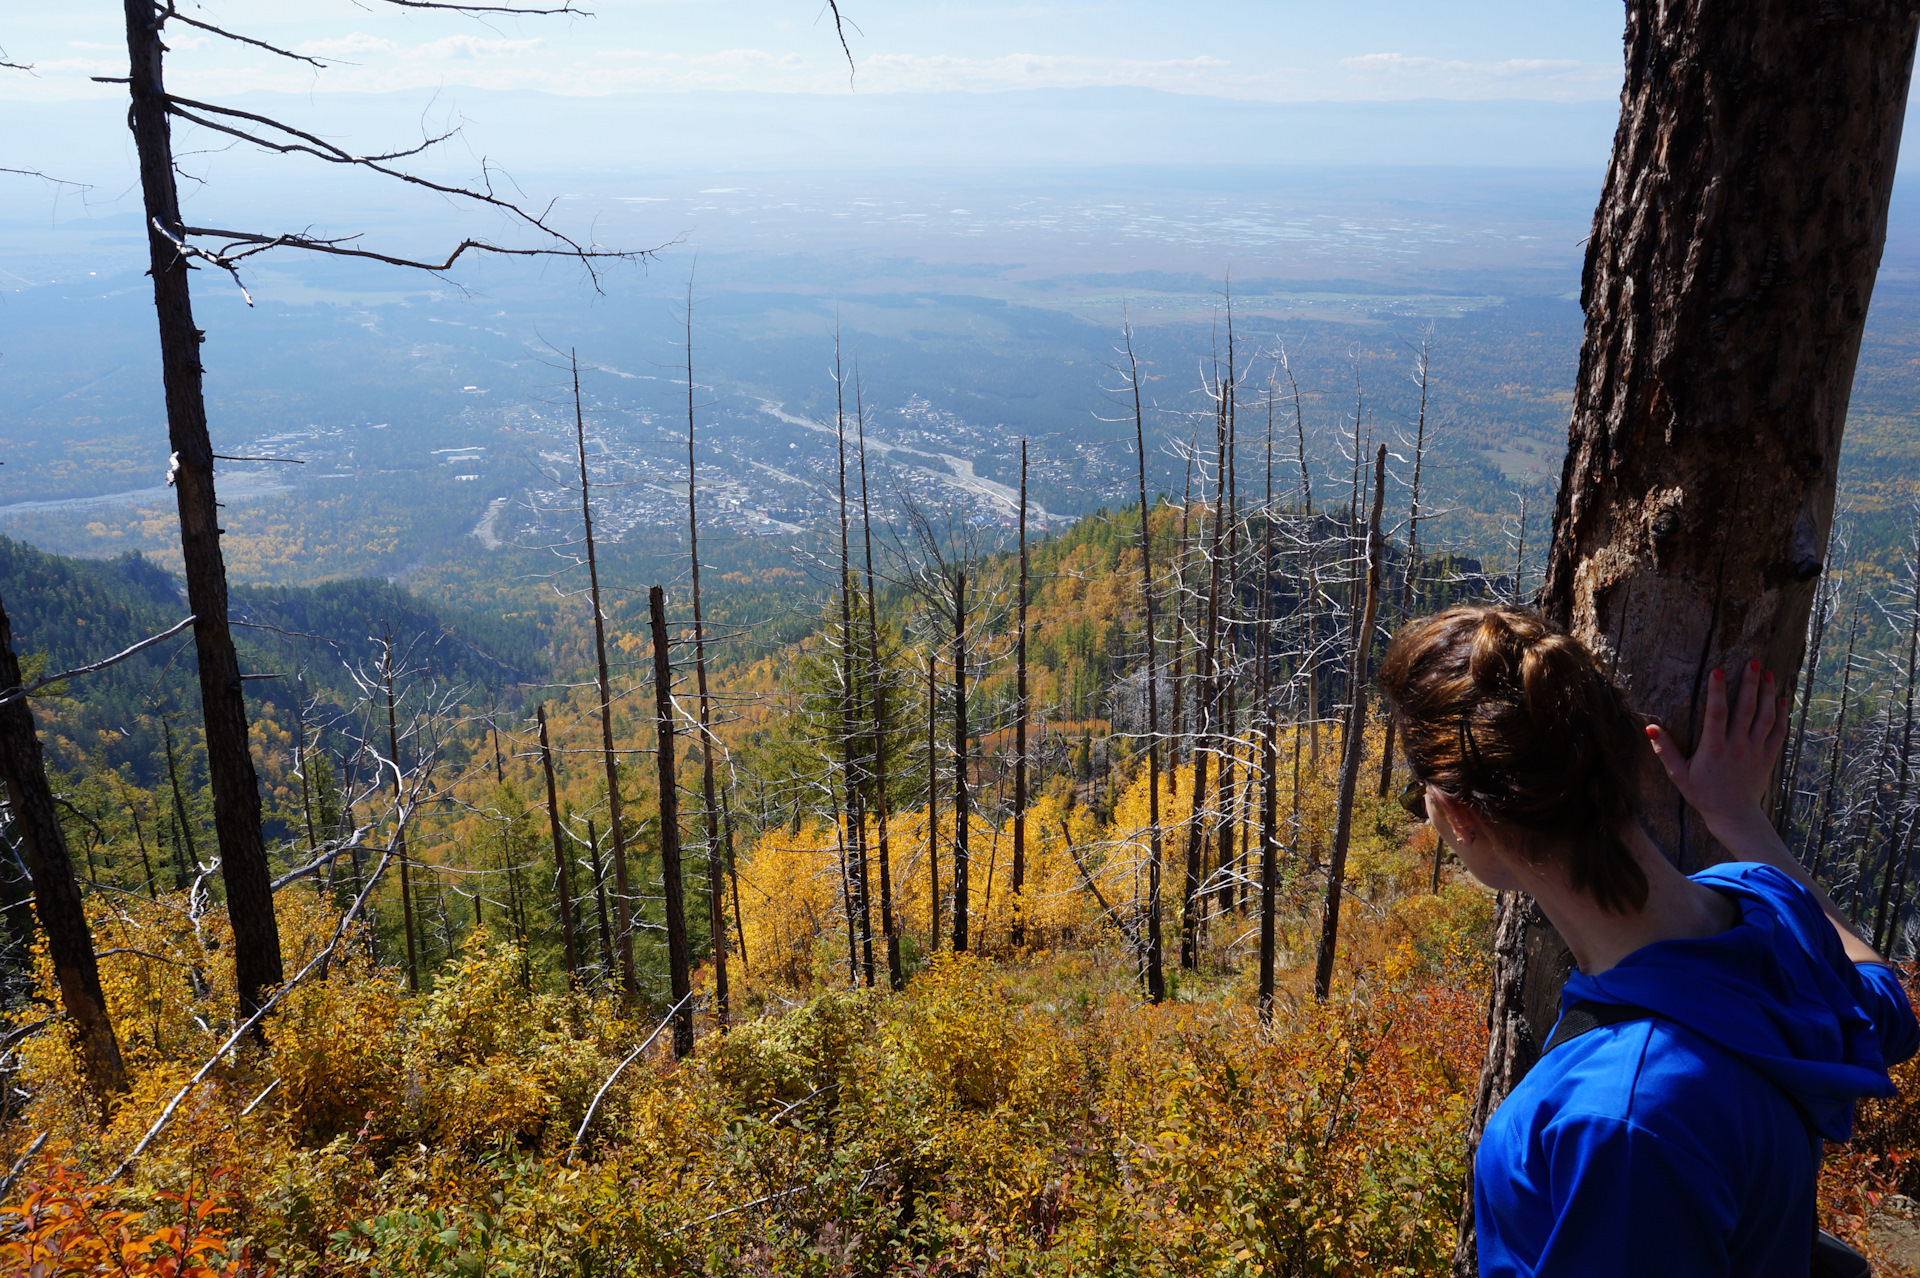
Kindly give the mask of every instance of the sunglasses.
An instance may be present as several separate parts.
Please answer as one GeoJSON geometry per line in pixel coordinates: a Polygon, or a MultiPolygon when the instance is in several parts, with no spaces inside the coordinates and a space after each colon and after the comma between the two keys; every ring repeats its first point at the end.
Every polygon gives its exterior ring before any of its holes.
{"type": "Polygon", "coordinates": [[[1416,778],[1408,781],[1398,794],[1398,803],[1414,820],[1424,822],[1429,820],[1426,791],[1427,783],[1416,778]]]}

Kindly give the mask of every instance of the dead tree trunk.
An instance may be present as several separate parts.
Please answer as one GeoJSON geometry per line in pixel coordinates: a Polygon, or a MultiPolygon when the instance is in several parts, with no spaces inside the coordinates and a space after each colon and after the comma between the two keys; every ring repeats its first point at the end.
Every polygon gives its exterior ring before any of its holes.
{"type": "Polygon", "coordinates": [[[1286,348],[1282,345],[1279,351],[1280,366],[1288,381],[1295,421],[1297,461],[1301,479],[1301,492],[1306,531],[1307,568],[1303,601],[1304,610],[1307,723],[1310,768],[1317,774],[1319,766],[1319,715],[1320,707],[1318,637],[1318,550],[1311,481],[1304,427],[1303,400],[1297,377],[1292,370],[1286,348]]]}
{"type": "Polygon", "coordinates": [[[577,986],[579,966],[573,917],[572,893],[558,802],[554,769],[544,706],[538,706],[536,710],[556,875],[556,892],[562,928],[565,970],[570,988],[577,986]]]}
{"type": "MultiPolygon", "coordinates": [[[[103,1101],[110,1094],[126,1091],[127,1081],[118,1043],[108,1015],[89,926],[46,774],[34,718],[25,695],[17,695],[0,706],[0,781],[12,810],[17,846],[26,865],[64,1010],[73,1023],[75,1038],[90,1085],[103,1101]]],[[[0,604],[0,695],[24,686],[4,604],[0,604]]]]}
{"type": "Polygon", "coordinates": [[[954,667],[953,671],[955,776],[954,814],[954,902],[953,949],[960,953],[968,950],[969,872],[968,820],[970,801],[967,697],[966,692],[966,639],[967,621],[966,576],[964,570],[956,567],[952,575],[954,640],[954,667]]]}
{"type": "Polygon", "coordinates": [[[163,715],[162,722],[174,819],[177,829],[175,844],[175,890],[185,890],[189,877],[187,871],[188,863],[198,867],[197,848],[189,820],[180,781],[177,758],[169,723],[163,715]]]}
{"type": "MultiPolygon", "coordinates": [[[[1416,383],[1419,391],[1413,471],[1410,490],[1407,551],[1401,586],[1399,609],[1402,619],[1410,617],[1416,606],[1416,579],[1418,571],[1418,530],[1420,518],[1420,491],[1423,474],[1429,384],[1430,340],[1423,340],[1417,359],[1416,383]]],[[[1386,724],[1377,797],[1385,798],[1391,789],[1396,730],[1394,720],[1389,716],[1386,724]]]]}
{"type": "Polygon", "coordinates": [[[176,186],[158,12],[152,0],[124,0],[129,59],[130,123],[139,162],[160,343],[171,456],[169,478],[176,492],[188,600],[195,616],[194,633],[216,831],[233,937],[240,1019],[251,1016],[284,973],[262,827],[262,813],[238,660],[229,627],[228,595],[214,478],[214,463],[203,392],[199,345],[205,336],[196,326],[191,305],[187,257],[179,246],[185,239],[176,186]]]}
{"type": "Polygon", "coordinates": [[[600,957],[602,982],[611,981],[614,973],[604,868],[600,853],[596,825],[590,818],[588,824],[588,845],[596,906],[597,935],[600,957]]]}
{"type": "Polygon", "coordinates": [[[1021,472],[1018,525],[1019,571],[1017,611],[1015,737],[1012,885],[1012,913],[1011,944],[1017,948],[1026,944],[1024,890],[1026,866],[1027,753],[1027,618],[1029,563],[1027,541],[1027,441],[1023,438],[1021,446],[1021,472]]]}
{"type": "MultiPolygon", "coordinates": [[[[1882,248],[1920,15],[1910,6],[1852,0],[1826,5],[1628,0],[1621,125],[1588,247],[1581,294],[1587,321],[1542,608],[1599,652],[1625,683],[1638,709],[1661,719],[1690,750],[1709,672],[1757,657],[1789,682],[1797,678],[1813,591],[1827,550],[1841,438],[1858,350],[1882,248]]],[[[1502,905],[1490,1049],[1473,1131],[1531,1064],[1557,1009],[1566,949],[1527,900],[1502,905]]],[[[1684,868],[1699,866],[1714,855],[1679,798],[1659,782],[1647,814],[1650,830],[1684,868]]],[[[1469,1217],[1454,1268],[1465,1275],[1476,1265],[1469,1217]]]]}
{"type": "Polygon", "coordinates": [[[1149,855],[1146,978],[1149,1000],[1157,1004],[1165,999],[1163,955],[1161,887],[1164,870],[1164,851],[1160,815],[1160,729],[1157,675],[1157,625],[1153,576],[1151,517],[1146,484],[1143,407],[1140,393],[1138,361],[1131,341],[1131,328],[1129,323],[1123,328],[1128,365],[1128,387],[1132,394],[1135,418],[1142,563],[1142,587],[1148,715],[1149,855]]]}
{"type": "MultiPolygon", "coordinates": [[[[1259,957],[1258,962],[1258,1010],[1263,1023],[1271,1023],[1275,987],[1278,867],[1277,810],[1278,713],[1273,693],[1272,608],[1274,566],[1273,399],[1268,395],[1265,470],[1265,495],[1258,614],[1260,632],[1259,702],[1262,714],[1260,763],[1261,781],[1260,832],[1261,856],[1259,957]]],[[[1296,759],[1298,729],[1296,724],[1296,759]]]]}
{"type": "Polygon", "coordinates": [[[1798,690],[1800,704],[1797,719],[1781,768],[1780,788],[1776,800],[1775,825],[1783,840],[1792,841],[1792,823],[1798,795],[1797,781],[1804,748],[1808,718],[1817,684],[1827,622],[1833,600],[1832,579],[1825,579],[1817,594],[1809,641],[1805,677],[1798,690]]]}
{"type": "Polygon", "coordinates": [[[890,808],[886,759],[887,727],[886,692],[879,631],[864,434],[864,406],[859,384],[856,380],[856,412],[864,545],[868,644],[867,659],[872,729],[872,782],[876,820],[881,918],[887,956],[890,988],[897,990],[904,988],[905,979],[893,901],[890,858],[890,808]]]}
{"type": "Polygon", "coordinates": [[[729,1016],[729,989],[725,918],[725,866],[722,853],[714,760],[714,739],[705,649],[699,550],[699,529],[696,494],[695,407],[691,333],[692,283],[690,275],[686,306],[686,354],[688,430],[688,498],[690,566],[696,677],[699,701],[706,845],[708,911],[714,973],[714,1019],[723,1028],[729,1016]]]}
{"type": "Polygon", "coordinates": [[[1344,749],[1333,845],[1329,857],[1323,922],[1316,961],[1315,998],[1324,1002],[1330,995],[1336,949],[1345,861],[1351,835],[1354,803],[1363,752],[1367,706],[1368,668],[1372,637],[1377,614],[1383,546],[1380,529],[1384,491],[1386,447],[1382,444],[1375,455],[1372,510],[1367,529],[1365,557],[1365,602],[1360,614],[1349,674],[1350,696],[1343,733],[1344,749]]]}
{"type": "Polygon", "coordinates": [[[1235,771],[1238,737],[1235,674],[1237,655],[1235,609],[1238,595],[1237,410],[1237,354],[1231,307],[1229,299],[1227,375],[1219,390],[1223,402],[1224,448],[1222,460],[1221,501],[1226,530],[1222,568],[1223,582],[1215,691],[1219,720],[1215,738],[1221,754],[1216,775],[1217,845],[1214,870],[1220,881],[1216,893],[1216,909],[1223,916],[1235,911],[1239,876],[1238,856],[1240,829],[1235,771]]]}
{"type": "MultiPolygon", "coordinates": [[[[1224,401],[1216,412],[1216,479],[1208,541],[1209,578],[1202,655],[1195,671],[1196,737],[1183,892],[1181,964],[1184,969],[1197,970],[1199,965],[1204,850],[1206,841],[1207,766],[1210,752],[1222,744],[1221,707],[1222,684],[1219,645],[1223,560],[1222,556],[1226,474],[1227,419],[1224,401]]],[[[1224,753],[1220,771],[1227,770],[1224,753]]]]}
{"type": "Polygon", "coordinates": [[[930,888],[929,907],[930,938],[927,951],[930,955],[938,950],[940,939],[940,882],[938,866],[938,820],[937,805],[938,783],[937,758],[937,664],[935,651],[930,646],[927,656],[927,732],[926,736],[927,764],[926,833],[930,888]]]}
{"type": "Polygon", "coordinates": [[[840,551],[839,575],[841,622],[837,670],[840,686],[837,707],[846,817],[856,859],[850,864],[852,896],[848,905],[857,917],[861,946],[861,967],[867,987],[872,988],[876,977],[863,801],[856,724],[858,681],[855,666],[857,650],[853,629],[849,515],[844,420],[844,378],[836,335],[834,375],[836,386],[836,424],[840,551]]]}
{"type": "Polygon", "coordinates": [[[679,832],[671,666],[662,586],[650,587],[649,604],[655,683],[661,859],[668,943],[671,995],[678,1008],[674,1015],[673,1047],[676,1057],[684,1057],[692,1051],[694,1020],[691,1002],[690,965],[684,906],[684,895],[679,832]]]}
{"type": "Polygon", "coordinates": [[[1839,770],[1846,752],[1843,748],[1856,643],[1860,618],[1857,594],[1849,622],[1848,637],[1842,664],[1843,677],[1834,722],[1830,733],[1828,769],[1825,783],[1821,791],[1821,814],[1812,838],[1810,851],[1803,851],[1801,859],[1808,864],[1810,874],[1818,878],[1823,867],[1824,856],[1839,787],[1839,770]]]}
{"type": "Polygon", "coordinates": [[[632,896],[625,847],[625,830],[611,720],[612,703],[605,631],[605,615],[601,600],[584,439],[584,419],[580,394],[577,355],[570,351],[576,418],[576,440],[584,536],[589,572],[590,599],[593,615],[603,761],[608,801],[609,834],[615,879],[615,914],[624,994],[630,1002],[638,991],[633,949],[632,896]]]}
{"type": "Polygon", "coordinates": [[[419,993],[417,948],[412,901],[411,879],[406,842],[406,808],[404,795],[403,774],[398,745],[395,690],[393,677],[394,639],[389,626],[383,642],[381,668],[389,730],[390,762],[393,772],[393,790],[395,810],[394,854],[398,862],[409,991],[419,993]]]}

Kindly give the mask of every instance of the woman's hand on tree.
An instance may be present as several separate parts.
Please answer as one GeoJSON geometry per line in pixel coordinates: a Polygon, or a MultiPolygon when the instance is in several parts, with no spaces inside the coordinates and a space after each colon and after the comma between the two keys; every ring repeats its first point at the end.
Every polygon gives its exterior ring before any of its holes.
{"type": "Polygon", "coordinates": [[[1847,957],[1856,963],[1885,961],[1855,929],[1840,908],[1790,852],[1764,812],[1763,803],[1787,729],[1786,700],[1778,696],[1773,675],[1752,661],[1730,712],[1725,674],[1716,669],[1710,678],[1700,743],[1689,759],[1675,740],[1657,725],[1646,729],[1657,757],[1682,795],[1703,817],[1712,835],[1737,860],[1770,864],[1808,887],[1835,929],[1847,957]]]}
{"type": "Polygon", "coordinates": [[[1778,696],[1772,672],[1762,670],[1758,661],[1752,661],[1731,708],[1724,671],[1716,669],[1709,678],[1705,714],[1698,745],[1690,758],[1683,754],[1677,741],[1657,725],[1646,729],[1656,755],[1683,797],[1702,815],[1713,835],[1733,851],[1756,824],[1769,826],[1762,807],[1787,729],[1785,699],[1778,696]]]}

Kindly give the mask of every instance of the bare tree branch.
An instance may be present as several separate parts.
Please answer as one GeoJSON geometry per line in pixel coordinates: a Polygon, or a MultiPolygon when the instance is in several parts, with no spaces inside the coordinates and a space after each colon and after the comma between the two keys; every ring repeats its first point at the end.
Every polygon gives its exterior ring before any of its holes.
{"type": "Polygon", "coordinates": [[[70,678],[103,670],[179,633],[193,624],[195,617],[191,614],[168,630],[141,640],[121,652],[97,662],[65,671],[60,674],[45,678],[28,687],[17,687],[0,691],[0,707],[25,697],[39,690],[70,678]]]}
{"type": "Polygon", "coordinates": [[[385,0],[399,7],[472,13],[494,13],[531,16],[565,15],[583,17],[593,17],[593,12],[577,8],[566,2],[555,8],[536,8],[513,6],[496,6],[429,0],[385,0]]]}
{"type": "Polygon", "coordinates": [[[214,25],[187,16],[179,12],[174,4],[169,1],[162,11],[162,21],[173,20],[194,28],[237,42],[256,47],[281,57],[307,63],[321,70],[337,61],[332,59],[321,59],[287,50],[257,39],[229,31],[214,25]]]}
{"type": "Polygon", "coordinates": [[[839,10],[837,0],[827,0],[827,5],[833,16],[836,34],[842,47],[849,66],[849,79],[851,83],[857,69],[849,47],[844,28],[848,24],[839,10]]]}

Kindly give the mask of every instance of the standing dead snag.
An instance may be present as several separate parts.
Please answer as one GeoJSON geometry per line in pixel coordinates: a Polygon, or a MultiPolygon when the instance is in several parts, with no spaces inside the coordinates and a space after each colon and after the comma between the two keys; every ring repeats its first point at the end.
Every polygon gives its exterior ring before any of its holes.
{"type": "Polygon", "coordinates": [[[638,995],[633,950],[632,904],[617,760],[613,741],[611,692],[605,630],[605,620],[597,569],[597,555],[593,527],[589,480],[584,442],[584,418],[580,393],[577,354],[569,350],[576,415],[576,440],[584,536],[589,572],[590,602],[593,614],[603,763],[608,800],[609,835],[615,879],[615,912],[623,986],[626,997],[630,1001],[638,995]]]}
{"type": "MultiPolygon", "coordinates": [[[[262,826],[262,814],[237,655],[230,635],[227,587],[200,356],[205,335],[195,324],[187,271],[196,258],[232,274],[237,283],[241,264],[253,255],[283,247],[445,273],[467,251],[519,256],[569,256],[595,273],[598,259],[628,260],[645,255],[601,249],[570,240],[540,214],[530,213],[485,187],[454,187],[393,166],[445,138],[428,138],[415,148],[381,155],[351,153],[311,133],[255,113],[170,94],[164,84],[164,24],[177,19],[213,40],[229,40],[319,69],[322,62],[178,13],[171,0],[123,0],[129,64],[127,77],[96,77],[106,83],[126,83],[130,96],[129,124],[138,159],[160,343],[171,456],[169,478],[176,490],[184,571],[195,618],[195,642],[217,838],[232,930],[240,1015],[250,1018],[267,988],[280,984],[284,974],[262,826]],[[513,248],[465,238],[443,261],[415,260],[356,245],[356,237],[189,227],[181,216],[170,124],[172,117],[271,153],[362,170],[491,208],[543,237],[551,247],[513,248]]],[[[538,12],[509,5],[465,5],[456,0],[393,0],[404,7],[474,12],[538,12]]]]}
{"type": "Polygon", "coordinates": [[[381,654],[381,678],[384,689],[389,732],[390,764],[393,770],[393,789],[396,824],[393,837],[394,855],[398,860],[409,991],[419,993],[417,952],[409,861],[406,843],[404,784],[398,742],[393,664],[395,659],[393,634],[389,624],[384,633],[381,654]]]}
{"type": "Polygon", "coordinates": [[[956,566],[952,575],[954,642],[954,666],[953,670],[955,778],[954,813],[954,897],[953,950],[962,953],[968,949],[969,883],[968,812],[970,802],[967,698],[966,689],[966,639],[967,621],[966,572],[956,566]]]}
{"type": "Polygon", "coordinates": [[[672,697],[672,675],[662,587],[655,585],[648,592],[655,681],[661,860],[668,942],[671,990],[677,1009],[673,1038],[675,1057],[685,1057],[693,1048],[693,1034],[689,953],[685,921],[674,748],[674,707],[672,697]]]}
{"type": "Polygon", "coordinates": [[[1023,894],[1026,866],[1027,753],[1027,625],[1029,562],[1027,540],[1027,441],[1023,438],[1021,445],[1021,469],[1018,524],[1019,573],[1017,611],[1015,735],[1015,790],[1013,823],[1012,906],[1013,920],[1010,941],[1016,949],[1026,944],[1023,894]]]}
{"type": "MultiPolygon", "coordinates": [[[[1828,548],[1840,447],[1857,355],[1883,246],[1920,16],[1912,6],[1627,2],[1621,121],[1586,255],[1581,294],[1586,324],[1541,610],[1595,650],[1625,685],[1636,709],[1662,721],[1690,751],[1709,673],[1756,657],[1790,684],[1798,677],[1812,595],[1828,548]]],[[[1557,1010],[1568,952],[1528,899],[1504,900],[1497,934],[1491,1038],[1469,1133],[1476,1139],[1490,1112],[1530,1068],[1557,1010]]],[[[1660,781],[1646,813],[1650,833],[1688,870],[1715,855],[1679,798],[1660,781]]],[[[1470,1216],[1454,1264],[1462,1276],[1476,1269],[1470,1216]]]]}
{"type": "Polygon", "coordinates": [[[614,970],[603,864],[599,848],[598,832],[594,821],[589,818],[587,841],[596,907],[597,935],[601,967],[600,982],[612,980],[614,970]]]}
{"type": "Polygon", "coordinates": [[[1365,602],[1357,633],[1349,676],[1350,697],[1343,736],[1344,747],[1334,840],[1329,859],[1323,923],[1316,960],[1315,998],[1324,1002],[1330,994],[1336,948],[1345,862],[1351,836],[1354,804],[1363,751],[1367,708],[1368,663],[1377,613],[1383,545],[1380,530],[1384,490],[1386,447],[1382,444],[1376,452],[1372,509],[1367,530],[1365,574],[1365,602]]]}
{"type": "Polygon", "coordinates": [[[1145,972],[1149,1000],[1157,1004],[1165,998],[1162,926],[1161,885],[1164,869],[1164,850],[1160,817],[1160,735],[1157,662],[1157,624],[1153,572],[1151,520],[1146,481],[1143,407],[1140,393],[1138,360],[1132,344],[1130,322],[1123,322],[1124,347],[1128,362],[1127,379],[1133,402],[1138,483],[1148,721],[1149,839],[1148,908],[1145,972]]]}
{"type": "MultiPolygon", "coordinates": [[[[1271,1022],[1275,988],[1278,866],[1277,821],[1277,750],[1278,716],[1273,690],[1273,654],[1272,650],[1274,553],[1273,446],[1273,398],[1270,392],[1267,401],[1265,491],[1258,613],[1259,629],[1259,693],[1262,718],[1260,740],[1261,803],[1259,834],[1261,847],[1260,916],[1258,971],[1258,1011],[1263,1024],[1271,1022]]],[[[1296,724],[1296,759],[1298,754],[1298,728],[1296,724]]]]}
{"type": "MultiPolygon", "coordinates": [[[[1399,610],[1403,620],[1411,616],[1416,605],[1416,580],[1419,568],[1418,549],[1418,529],[1421,516],[1420,495],[1427,438],[1427,420],[1431,335],[1422,342],[1417,354],[1415,381],[1419,392],[1414,451],[1414,466],[1410,487],[1407,549],[1400,593],[1399,610]]],[[[1396,726],[1390,716],[1386,724],[1377,797],[1385,798],[1391,789],[1396,726]]],[[[1437,871],[1434,886],[1437,892],[1437,871]]]]}
{"type": "MultiPolygon", "coordinates": [[[[859,383],[856,379],[856,413],[864,543],[868,644],[868,685],[871,697],[872,739],[872,770],[881,897],[881,917],[887,952],[890,988],[904,989],[905,979],[893,906],[890,857],[888,776],[886,762],[887,722],[887,701],[879,631],[864,432],[864,406],[859,383]]],[[[930,908],[937,914],[937,891],[930,908]]]]}
{"type": "Polygon", "coordinates": [[[1849,621],[1848,636],[1841,665],[1842,681],[1833,723],[1830,730],[1829,764],[1821,794],[1821,812],[1808,849],[1802,856],[1809,866],[1809,873],[1817,878],[1822,872],[1827,842],[1839,792],[1839,770],[1846,752],[1842,747],[1845,737],[1855,650],[1860,620],[1859,598],[1856,593],[1849,621]]]}
{"type": "Polygon", "coordinates": [[[571,887],[556,789],[556,783],[544,706],[538,706],[536,712],[556,875],[556,891],[563,933],[565,970],[570,988],[578,985],[578,966],[571,887]]]}
{"type": "MultiPolygon", "coordinates": [[[[22,694],[0,703],[0,783],[11,806],[19,848],[31,879],[34,903],[47,939],[47,954],[55,970],[63,1010],[72,1019],[85,1072],[94,1091],[101,1097],[126,1090],[127,1081],[118,1042],[108,1016],[91,933],[48,781],[35,723],[27,698],[22,694]]],[[[23,687],[23,681],[4,604],[0,602],[0,693],[23,687]]]]}
{"type": "Polygon", "coordinates": [[[844,410],[844,376],[836,334],[834,373],[836,388],[836,437],[837,443],[840,552],[839,574],[841,625],[836,670],[839,682],[838,717],[847,830],[851,834],[855,858],[850,864],[850,888],[858,897],[848,897],[849,915],[857,914],[862,969],[866,986],[873,987],[876,973],[873,943],[865,819],[855,727],[858,683],[851,597],[853,587],[850,554],[844,410]]]}
{"type": "Polygon", "coordinates": [[[724,898],[725,867],[721,842],[713,752],[715,739],[711,726],[711,704],[706,666],[701,588],[696,491],[695,425],[695,397],[692,358],[692,279],[690,274],[686,306],[686,354],[688,430],[688,493],[689,545],[696,675],[699,703],[708,884],[708,910],[714,972],[714,1017],[723,1028],[728,1020],[729,999],[724,898]]]}
{"type": "Polygon", "coordinates": [[[238,660],[229,625],[228,593],[214,480],[214,459],[205,409],[199,346],[204,337],[193,316],[168,116],[171,102],[163,83],[162,14],[152,0],[125,0],[131,106],[129,119],[138,156],[159,333],[171,455],[169,481],[175,487],[188,598],[195,617],[194,634],[217,840],[231,923],[240,1018],[252,1017],[268,989],[283,982],[284,972],[262,826],[262,812],[238,660]]]}
{"type": "Polygon", "coordinates": [[[938,951],[940,938],[940,884],[938,862],[938,828],[937,713],[938,709],[937,658],[931,647],[927,654],[927,731],[926,742],[927,764],[926,843],[930,890],[929,903],[929,954],[938,951]]]}
{"type": "Polygon", "coordinates": [[[1192,971],[1198,969],[1202,907],[1203,861],[1206,833],[1207,772],[1210,753],[1222,754],[1221,772],[1226,771],[1222,706],[1224,683],[1219,650],[1224,561],[1228,437],[1229,433],[1228,402],[1224,390],[1215,412],[1216,450],[1215,491],[1207,537],[1208,582],[1202,652],[1195,671],[1196,743],[1192,752],[1194,762],[1182,903],[1181,966],[1192,971]]]}
{"type": "Polygon", "coordinates": [[[1240,826],[1236,800],[1235,759],[1238,742],[1233,668],[1236,660],[1234,607],[1238,597],[1237,406],[1237,351],[1230,294],[1227,311],[1227,371],[1218,388],[1224,436],[1220,498],[1226,532],[1222,558],[1223,587],[1218,624],[1221,630],[1215,678],[1218,721],[1215,737],[1220,756],[1216,775],[1217,849],[1213,870],[1219,881],[1216,896],[1217,911],[1223,916],[1234,911],[1239,870],[1236,849],[1240,826]]]}

